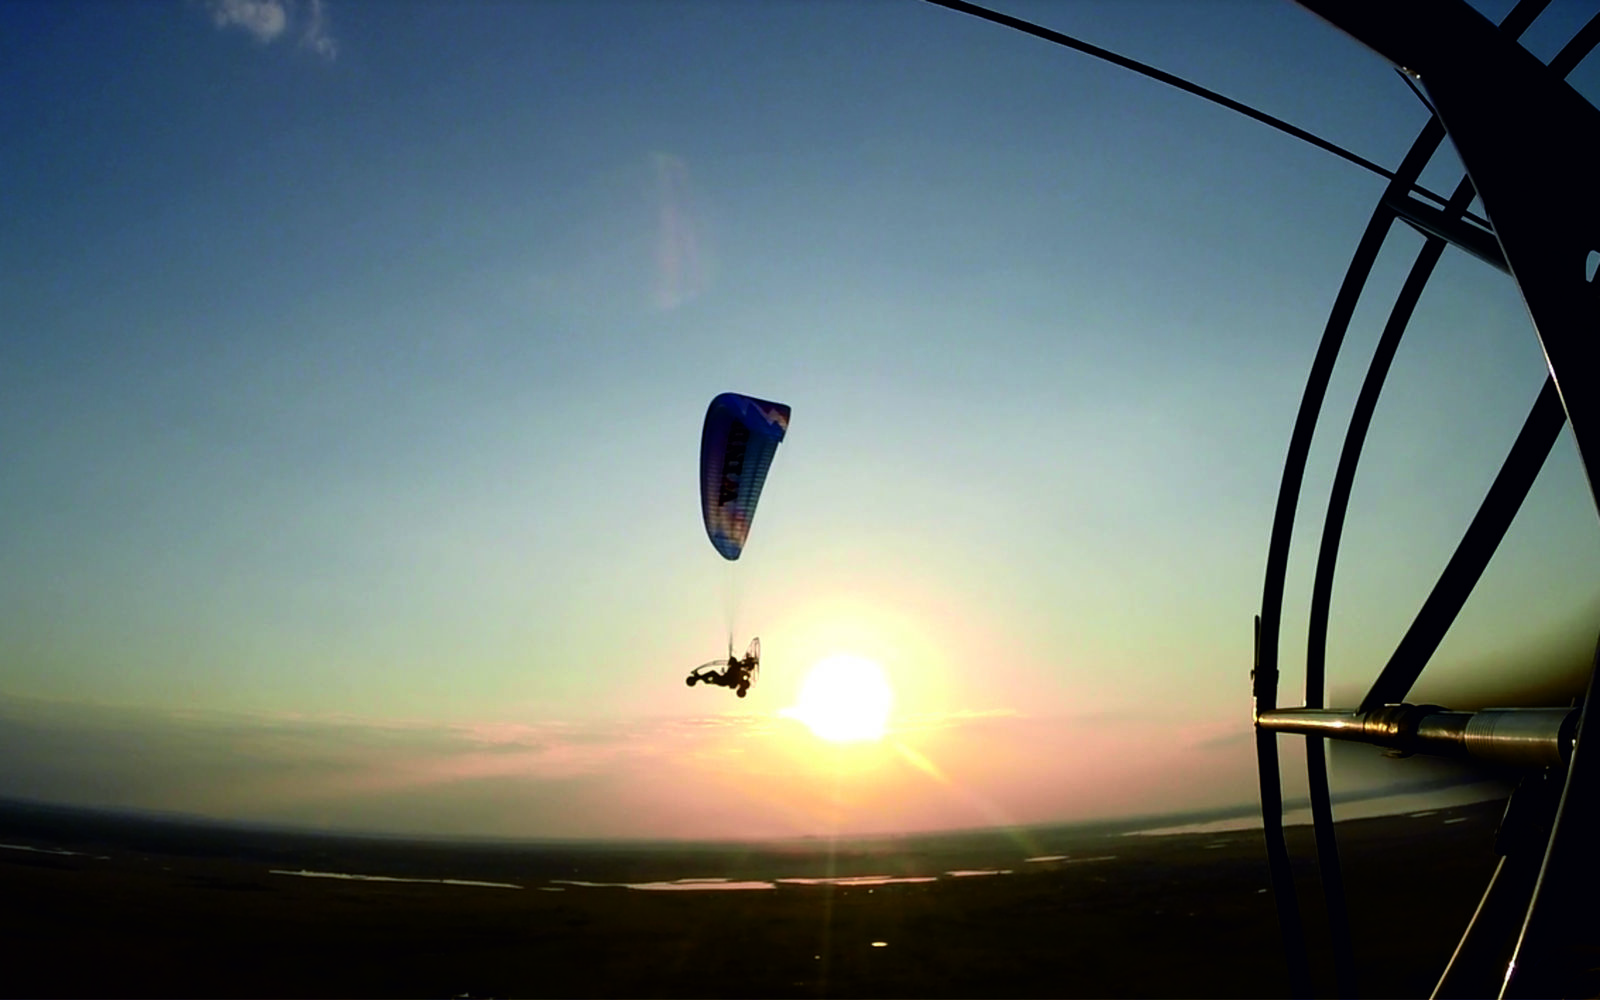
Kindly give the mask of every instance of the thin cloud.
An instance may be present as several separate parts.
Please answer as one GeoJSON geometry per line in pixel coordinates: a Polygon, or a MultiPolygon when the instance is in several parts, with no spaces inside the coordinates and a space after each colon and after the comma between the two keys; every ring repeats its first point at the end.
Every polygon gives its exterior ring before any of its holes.
{"type": "Polygon", "coordinates": [[[658,224],[655,253],[656,263],[654,298],[656,307],[663,311],[673,310],[697,298],[707,288],[708,278],[699,229],[692,201],[687,164],[681,158],[665,153],[655,153],[652,158],[658,187],[658,224]]]}
{"type": "Polygon", "coordinates": [[[210,0],[208,7],[214,22],[218,28],[240,28],[261,42],[270,44],[284,33],[288,22],[288,10],[282,0],[210,0]]]}
{"type": "Polygon", "coordinates": [[[1024,718],[1023,714],[1015,709],[996,708],[992,709],[962,709],[933,713],[926,713],[902,717],[890,728],[899,733],[944,729],[952,727],[981,724],[994,720],[1007,720],[1024,718]]]}
{"type": "Polygon", "coordinates": [[[391,825],[433,833],[622,833],[630,829],[629,788],[669,773],[679,782],[694,781],[699,762],[763,726],[760,720],[727,723],[708,719],[439,723],[411,720],[130,708],[42,698],[0,696],[0,795],[97,806],[164,810],[239,819],[360,828],[391,825]],[[583,816],[558,807],[582,789],[591,802],[583,816]],[[547,803],[543,816],[508,809],[509,801],[547,803]],[[440,817],[442,802],[467,811],[440,817]]]}
{"type": "Polygon", "coordinates": [[[263,44],[271,44],[288,35],[297,35],[299,47],[308,49],[330,61],[337,55],[337,44],[331,34],[323,0],[203,0],[204,6],[218,29],[238,29],[244,31],[263,44]]]}
{"type": "Polygon", "coordinates": [[[1238,723],[1151,717],[1149,711],[1117,722],[1097,716],[1044,717],[1001,711],[958,711],[897,732],[884,744],[822,744],[794,721],[761,714],[666,718],[432,721],[422,719],[150,709],[0,695],[0,796],[326,828],[454,835],[589,837],[789,836],[825,832],[875,832],[1088,819],[1210,807],[1249,799],[1254,771],[1248,744],[1196,752],[1238,723]]]}
{"type": "Polygon", "coordinates": [[[308,48],[324,58],[331,60],[336,56],[337,46],[327,27],[324,6],[321,0],[309,0],[308,12],[305,29],[302,34],[300,43],[302,47],[308,48]]]}

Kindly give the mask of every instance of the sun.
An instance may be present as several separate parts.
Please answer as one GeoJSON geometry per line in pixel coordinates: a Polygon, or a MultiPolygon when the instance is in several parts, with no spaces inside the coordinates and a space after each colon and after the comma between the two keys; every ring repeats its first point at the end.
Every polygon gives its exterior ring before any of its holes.
{"type": "Polygon", "coordinates": [[[871,660],[851,655],[836,655],[819,661],[811,668],[802,685],[796,704],[782,713],[802,721],[818,738],[837,743],[878,741],[883,737],[893,700],[893,694],[881,667],[871,660]]]}

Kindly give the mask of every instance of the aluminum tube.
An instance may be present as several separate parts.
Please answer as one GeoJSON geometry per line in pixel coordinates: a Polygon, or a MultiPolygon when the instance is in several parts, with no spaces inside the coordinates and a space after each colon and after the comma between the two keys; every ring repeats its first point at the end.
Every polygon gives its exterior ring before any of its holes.
{"type": "Polygon", "coordinates": [[[1569,708],[1547,709],[1487,709],[1473,714],[1465,729],[1464,746],[1468,755],[1521,767],[1547,767],[1561,765],[1567,760],[1571,743],[1570,727],[1566,724],[1576,710],[1569,708]]]}
{"type": "Polygon", "coordinates": [[[1258,727],[1271,731],[1307,735],[1314,734],[1343,739],[1360,739],[1365,732],[1364,718],[1362,714],[1351,710],[1298,708],[1294,709],[1276,709],[1258,713],[1257,722],[1258,727]]]}
{"type": "Polygon", "coordinates": [[[1508,708],[1466,712],[1451,711],[1434,706],[1389,705],[1368,713],[1337,709],[1275,709],[1258,714],[1257,725],[1263,730],[1367,743],[1409,755],[1418,753],[1451,757],[1469,757],[1489,763],[1528,768],[1559,766],[1570,757],[1574,708],[1508,708]]]}

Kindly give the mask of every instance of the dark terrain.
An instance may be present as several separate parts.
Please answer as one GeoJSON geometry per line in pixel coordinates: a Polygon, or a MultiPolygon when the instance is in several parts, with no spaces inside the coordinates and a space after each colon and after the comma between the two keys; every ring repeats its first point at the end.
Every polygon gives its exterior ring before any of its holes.
{"type": "MultiPolygon", "coordinates": [[[[332,837],[130,818],[10,803],[0,810],[0,940],[6,941],[5,994],[34,996],[1279,996],[1288,991],[1259,831],[1147,837],[1103,827],[829,842],[817,840],[770,844],[460,844],[332,837]],[[716,878],[763,881],[857,875],[932,877],[933,881],[849,886],[789,883],[748,891],[656,891],[555,882],[633,883],[716,878]],[[272,869],[513,883],[521,888],[295,877],[272,869]],[[951,876],[948,871],[1010,869],[1010,874],[951,876]],[[1060,861],[1027,861],[1039,855],[1068,855],[1060,861]]],[[[1339,825],[1364,996],[1427,995],[1493,868],[1492,841],[1501,806],[1489,803],[1423,815],[1352,821],[1339,825]],[[1425,885],[1435,921],[1401,918],[1392,905],[1425,885]]],[[[1300,871],[1312,872],[1310,831],[1294,827],[1289,834],[1300,871]]],[[[1317,931],[1321,898],[1308,880],[1302,893],[1307,922],[1317,931]]],[[[1319,977],[1327,978],[1325,956],[1314,955],[1319,977]]]]}

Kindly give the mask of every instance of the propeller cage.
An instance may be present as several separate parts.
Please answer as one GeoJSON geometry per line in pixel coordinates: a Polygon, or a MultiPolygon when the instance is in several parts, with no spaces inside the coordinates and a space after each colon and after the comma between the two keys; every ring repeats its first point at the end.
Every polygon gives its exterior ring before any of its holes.
{"type": "Polygon", "coordinates": [[[1470,713],[1404,701],[1471,593],[1561,433],[1569,426],[1594,497],[1600,462],[1600,366],[1594,365],[1593,332],[1600,327],[1600,299],[1584,268],[1600,225],[1600,112],[1562,81],[1600,41],[1600,15],[1579,30],[1547,65],[1516,43],[1549,0],[1521,0],[1497,28],[1461,0],[1410,0],[1402,5],[1356,0],[1298,1],[1393,64],[1435,113],[1395,171],[1355,250],[1324,329],[1290,438],[1268,549],[1252,681],[1263,827],[1292,993],[1312,995],[1308,950],[1284,832],[1277,736],[1305,736],[1311,809],[1337,993],[1354,997],[1357,983],[1328,785],[1325,739],[1353,740],[1387,748],[1396,755],[1439,754],[1522,771],[1545,793],[1514,795],[1506,823],[1543,837],[1522,855],[1504,858],[1434,995],[1522,997],[1568,995],[1596,944],[1592,921],[1572,921],[1570,914],[1590,912],[1600,873],[1593,844],[1600,843],[1600,770],[1580,752],[1590,698],[1573,707],[1495,708],[1470,713]],[[1357,709],[1325,709],[1325,656],[1334,570],[1356,467],[1394,353],[1440,257],[1450,245],[1507,274],[1523,296],[1550,375],[1473,520],[1411,626],[1357,709]],[[1425,240],[1389,315],[1351,414],[1327,506],[1311,589],[1303,707],[1277,708],[1278,650],[1290,542],[1312,437],[1346,331],[1384,240],[1397,222],[1417,230],[1425,240]],[[1441,211],[1413,198],[1420,173],[1448,136],[1467,172],[1441,211]],[[1475,220],[1465,209],[1479,197],[1488,220],[1475,220]]]}

